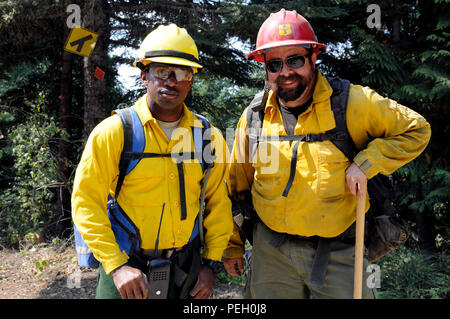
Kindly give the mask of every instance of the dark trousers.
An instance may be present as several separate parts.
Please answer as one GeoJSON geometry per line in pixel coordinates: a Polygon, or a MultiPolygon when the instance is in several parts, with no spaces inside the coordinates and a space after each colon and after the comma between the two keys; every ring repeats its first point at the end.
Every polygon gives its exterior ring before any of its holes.
{"type": "MultiPolygon", "coordinates": [[[[277,299],[351,299],[353,295],[354,255],[354,245],[337,241],[331,242],[331,249],[324,286],[319,288],[310,284],[313,262],[316,251],[315,245],[307,240],[291,237],[285,240],[278,249],[269,244],[273,237],[273,231],[262,223],[258,223],[254,233],[250,272],[244,297],[260,299],[266,298],[277,299]]],[[[375,299],[377,295],[375,288],[369,288],[368,281],[369,272],[363,271],[363,299],[375,299]]],[[[364,258],[364,270],[368,268],[368,261],[364,258]]]]}

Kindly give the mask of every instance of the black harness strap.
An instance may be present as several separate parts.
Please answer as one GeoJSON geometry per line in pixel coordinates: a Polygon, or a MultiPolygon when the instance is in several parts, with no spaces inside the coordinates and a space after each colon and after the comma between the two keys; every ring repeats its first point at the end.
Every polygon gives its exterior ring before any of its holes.
{"type": "Polygon", "coordinates": [[[284,242],[286,238],[287,234],[283,233],[280,233],[272,231],[272,234],[271,239],[269,242],[270,245],[275,248],[280,248],[281,246],[284,242]]]}
{"type": "Polygon", "coordinates": [[[131,152],[127,152],[122,156],[126,159],[131,160],[136,160],[144,158],[170,157],[174,158],[176,161],[193,159],[197,159],[200,161],[202,154],[198,152],[192,152],[170,153],[154,153],[146,152],[148,153],[131,152]]]}
{"type": "Polygon", "coordinates": [[[321,237],[318,242],[312,266],[310,278],[310,284],[321,289],[324,285],[331,250],[330,243],[330,239],[321,237]]]}
{"type": "Polygon", "coordinates": [[[298,140],[295,144],[293,150],[293,154],[291,160],[290,171],[290,175],[286,186],[284,191],[283,192],[282,196],[287,197],[290,189],[294,180],[295,176],[297,159],[298,149],[298,145],[299,147],[300,140],[298,140]]]}
{"type": "Polygon", "coordinates": [[[144,158],[149,158],[166,157],[170,157],[173,155],[169,153],[165,154],[155,153],[148,153],[130,152],[125,152],[123,156],[125,158],[129,160],[138,160],[144,158]]]}
{"type": "Polygon", "coordinates": [[[334,133],[326,133],[316,134],[294,135],[289,135],[269,136],[265,136],[251,135],[252,139],[255,139],[257,143],[261,142],[274,141],[297,141],[312,142],[316,141],[335,140],[343,140],[346,136],[341,133],[338,132],[334,133]]]}
{"type": "Polygon", "coordinates": [[[181,161],[177,162],[177,166],[179,179],[180,190],[180,194],[181,214],[181,220],[185,220],[187,216],[186,199],[185,185],[184,174],[183,163],[184,162],[181,161]]]}

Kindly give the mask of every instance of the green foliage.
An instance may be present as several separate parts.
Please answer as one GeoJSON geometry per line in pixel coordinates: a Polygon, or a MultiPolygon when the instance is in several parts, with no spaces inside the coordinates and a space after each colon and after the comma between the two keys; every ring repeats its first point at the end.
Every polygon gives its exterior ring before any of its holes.
{"type": "Polygon", "coordinates": [[[382,275],[381,280],[381,287],[378,291],[380,298],[387,299],[394,298],[423,299],[448,298],[450,293],[450,271],[449,264],[450,260],[447,254],[436,255],[429,254],[415,248],[408,248],[403,246],[383,257],[378,263],[380,266],[382,275]]]}
{"type": "Polygon", "coordinates": [[[230,275],[226,272],[226,270],[221,271],[223,272],[218,273],[216,279],[222,282],[229,284],[234,284],[242,286],[244,286],[246,282],[246,276],[244,275],[238,277],[230,275]]]}
{"type": "MultiPolygon", "coordinates": [[[[232,83],[231,79],[225,78],[198,78],[193,87],[192,109],[197,112],[204,115],[211,120],[213,124],[221,130],[224,135],[227,128],[234,130],[242,112],[252,99],[258,89],[245,86],[238,86],[232,83]]],[[[262,82],[259,90],[264,87],[262,82]]]]}
{"type": "Polygon", "coordinates": [[[378,90],[380,94],[393,94],[392,89],[401,83],[405,76],[403,69],[398,57],[393,50],[379,42],[371,35],[364,32],[359,29],[354,29],[354,36],[358,35],[360,42],[358,47],[355,51],[355,62],[359,64],[362,71],[361,77],[362,83],[373,88],[379,88],[378,90]]]}
{"type": "MultiPolygon", "coordinates": [[[[429,168],[423,159],[414,161],[397,170],[395,174],[396,188],[396,198],[395,202],[398,210],[405,219],[411,221],[411,212],[417,212],[421,214],[428,214],[433,217],[433,224],[434,228],[429,230],[433,233],[436,238],[436,246],[442,250],[448,252],[450,236],[450,217],[447,212],[450,210],[450,175],[449,171],[441,168],[442,164],[438,162],[433,163],[429,168]]],[[[414,219],[411,223],[416,227],[414,219]]]]}
{"type": "Polygon", "coordinates": [[[442,214],[443,211],[448,211],[450,188],[450,172],[442,169],[437,166],[430,169],[424,169],[424,165],[421,165],[420,161],[415,161],[398,170],[396,175],[399,190],[404,190],[401,188],[408,188],[410,193],[403,197],[398,199],[398,205],[407,205],[409,208],[422,213],[426,208],[437,214],[442,214]],[[436,202],[444,203],[444,207],[436,209],[436,202]],[[414,196],[419,192],[424,195],[421,199],[414,196]]]}
{"type": "MultiPolygon", "coordinates": [[[[59,184],[56,174],[56,164],[51,145],[59,130],[53,118],[47,114],[47,107],[42,99],[36,103],[25,102],[31,109],[25,122],[10,128],[7,135],[7,146],[2,150],[14,163],[9,170],[2,169],[2,174],[7,173],[10,177],[7,188],[0,189],[0,242],[9,245],[16,245],[26,234],[31,232],[42,233],[55,218],[54,201],[55,197],[52,188],[59,184]]],[[[11,111],[3,111],[2,114],[7,114],[6,118],[13,118],[17,116],[17,112],[11,111]]]]}
{"type": "Polygon", "coordinates": [[[415,45],[410,48],[412,52],[406,55],[405,63],[411,70],[410,78],[406,80],[399,93],[399,97],[404,99],[409,102],[414,103],[420,102],[428,104],[434,104],[447,100],[450,95],[450,67],[448,63],[448,59],[450,55],[450,44],[449,40],[450,30],[450,25],[448,17],[449,4],[438,1],[431,1],[417,8],[421,14],[417,19],[416,25],[419,29],[411,35],[415,37],[415,45]]]}
{"type": "Polygon", "coordinates": [[[44,270],[48,265],[48,264],[47,260],[40,260],[35,263],[35,265],[36,269],[40,271],[41,272],[45,271],[44,270]]]}

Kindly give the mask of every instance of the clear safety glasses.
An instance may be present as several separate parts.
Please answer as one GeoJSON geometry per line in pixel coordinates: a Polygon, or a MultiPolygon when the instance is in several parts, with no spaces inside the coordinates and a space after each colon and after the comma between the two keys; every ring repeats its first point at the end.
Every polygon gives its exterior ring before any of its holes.
{"type": "Polygon", "coordinates": [[[193,75],[192,69],[188,68],[178,67],[174,66],[158,65],[151,65],[148,70],[149,74],[159,79],[163,80],[167,80],[173,74],[178,82],[181,81],[188,81],[192,79],[193,75]]]}
{"type": "Polygon", "coordinates": [[[283,66],[283,62],[284,63],[290,68],[293,69],[297,69],[303,67],[305,64],[306,58],[310,56],[296,55],[292,55],[287,58],[284,62],[280,59],[273,59],[269,61],[266,62],[266,67],[268,71],[272,73],[276,73],[280,72],[283,66]]]}

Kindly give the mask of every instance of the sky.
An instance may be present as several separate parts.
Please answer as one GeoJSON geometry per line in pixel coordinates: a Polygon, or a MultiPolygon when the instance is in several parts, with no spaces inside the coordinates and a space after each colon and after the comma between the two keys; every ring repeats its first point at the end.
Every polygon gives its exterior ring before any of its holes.
{"type": "MultiPolygon", "coordinates": [[[[136,78],[140,76],[140,70],[134,66],[130,63],[131,64],[120,64],[118,67],[118,75],[117,80],[121,82],[123,86],[126,91],[131,91],[135,89],[135,82],[136,78]]],[[[134,56],[137,51],[132,48],[124,47],[119,47],[114,49],[110,54],[115,55],[121,56],[125,54],[128,56],[134,56]]]]}

